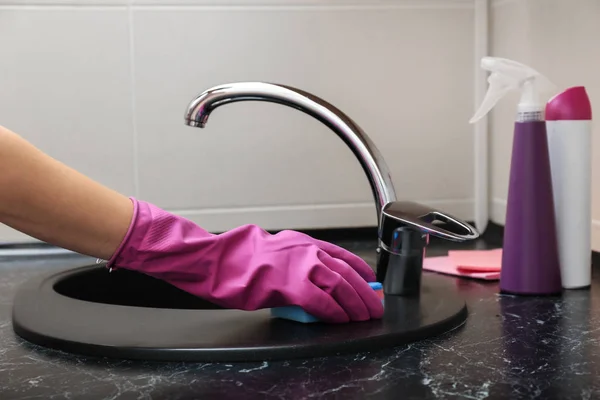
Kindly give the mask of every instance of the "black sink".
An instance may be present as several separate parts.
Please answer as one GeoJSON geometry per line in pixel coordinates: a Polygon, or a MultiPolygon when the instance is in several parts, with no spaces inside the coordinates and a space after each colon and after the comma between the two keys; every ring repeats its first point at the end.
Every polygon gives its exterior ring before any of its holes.
{"type": "Polygon", "coordinates": [[[54,285],[54,290],[61,295],[80,300],[98,303],[126,306],[177,309],[221,309],[223,308],[177,288],[161,280],[137,272],[121,269],[110,272],[104,267],[85,269],[73,273],[58,281],[54,285]]]}
{"type": "Polygon", "coordinates": [[[461,326],[466,321],[467,311],[465,303],[457,294],[454,280],[433,274],[423,273],[421,296],[411,297],[386,296],[384,319],[338,325],[321,323],[305,324],[273,318],[268,310],[246,311],[223,308],[182,291],[164,282],[140,273],[119,269],[109,272],[104,265],[98,264],[41,275],[25,283],[19,290],[15,298],[13,312],[13,328],[18,335],[34,344],[70,352],[92,356],[162,361],[189,361],[212,362],[252,361],[321,356],[382,349],[441,334],[461,326]]]}

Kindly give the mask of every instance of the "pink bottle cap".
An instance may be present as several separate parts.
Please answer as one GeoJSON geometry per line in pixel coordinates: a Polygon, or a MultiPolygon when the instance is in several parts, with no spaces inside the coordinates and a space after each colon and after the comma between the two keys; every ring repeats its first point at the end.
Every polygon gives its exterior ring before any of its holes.
{"type": "Polygon", "coordinates": [[[548,102],[546,106],[545,114],[548,121],[565,120],[592,120],[592,115],[591,104],[585,88],[582,86],[575,86],[567,89],[551,98],[548,102]]]}

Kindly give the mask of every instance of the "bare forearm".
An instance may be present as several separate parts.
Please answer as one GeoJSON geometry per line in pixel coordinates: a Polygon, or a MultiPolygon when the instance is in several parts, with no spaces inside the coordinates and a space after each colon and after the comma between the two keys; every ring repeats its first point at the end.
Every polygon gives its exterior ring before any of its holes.
{"type": "Polygon", "coordinates": [[[131,220],[133,208],[130,199],[101,185],[45,154],[23,139],[6,128],[0,127],[0,222],[40,240],[87,255],[104,259],[110,258],[124,236],[131,220]]]}

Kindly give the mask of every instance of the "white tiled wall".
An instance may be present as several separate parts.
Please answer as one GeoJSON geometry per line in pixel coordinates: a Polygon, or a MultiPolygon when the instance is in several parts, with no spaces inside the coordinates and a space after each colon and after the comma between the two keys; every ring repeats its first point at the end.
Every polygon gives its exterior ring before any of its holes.
{"type": "MultiPolygon", "coordinates": [[[[183,125],[183,111],[196,94],[214,85],[232,81],[263,80],[293,85],[313,93],[343,109],[371,136],[389,164],[399,198],[426,202],[465,219],[473,218],[473,128],[467,123],[473,111],[473,47],[474,9],[472,0],[226,0],[96,0],[0,0],[0,123],[17,132],[59,160],[128,195],[136,195],[169,210],[186,215],[210,230],[225,230],[244,223],[257,223],[268,229],[375,225],[375,209],[367,179],[348,148],[329,129],[302,113],[276,104],[242,102],[215,111],[206,129],[195,129],[183,125]]],[[[0,241],[24,238],[18,233],[0,226],[0,241]]]]}
{"type": "MultiPolygon", "coordinates": [[[[600,102],[600,51],[598,51],[598,39],[600,35],[600,3],[596,0],[579,0],[575,1],[555,0],[505,0],[495,2],[492,11],[492,53],[496,56],[511,58],[529,64],[547,76],[562,89],[572,86],[584,85],[590,96],[595,116],[600,102]]],[[[512,123],[518,96],[513,95],[501,102],[491,115],[491,140],[493,221],[504,223],[513,129],[512,123]]],[[[595,251],[600,249],[600,131],[595,124],[593,143],[593,223],[593,243],[595,251]]]]}

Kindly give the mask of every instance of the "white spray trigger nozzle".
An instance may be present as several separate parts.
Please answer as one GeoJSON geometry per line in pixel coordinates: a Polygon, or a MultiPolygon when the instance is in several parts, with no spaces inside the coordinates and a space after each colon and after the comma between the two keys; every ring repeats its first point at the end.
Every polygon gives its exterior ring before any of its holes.
{"type": "Polygon", "coordinates": [[[553,91],[557,88],[552,82],[535,70],[525,65],[509,59],[494,57],[484,57],[481,61],[481,68],[491,72],[488,78],[489,86],[483,101],[476,113],[470,120],[469,123],[474,123],[486,115],[496,104],[502,97],[512,90],[521,89],[522,93],[518,108],[520,112],[540,111],[544,109],[544,105],[539,98],[539,92],[553,91]]]}

